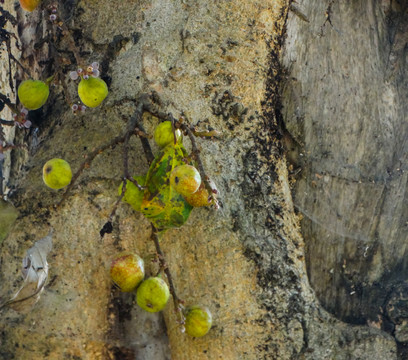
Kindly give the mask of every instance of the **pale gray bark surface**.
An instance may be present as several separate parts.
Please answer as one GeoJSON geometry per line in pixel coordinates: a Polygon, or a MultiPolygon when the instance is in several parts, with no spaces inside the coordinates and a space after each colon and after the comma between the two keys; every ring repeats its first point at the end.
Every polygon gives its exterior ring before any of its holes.
{"type": "Polygon", "coordinates": [[[287,70],[287,79],[283,92],[284,123],[292,138],[288,142],[295,170],[294,202],[299,212],[303,215],[302,230],[305,239],[307,268],[311,284],[324,307],[340,319],[357,324],[372,324],[397,335],[397,339],[404,342],[408,339],[404,333],[406,321],[406,297],[395,295],[405,291],[407,275],[408,208],[407,204],[408,104],[408,75],[407,52],[408,30],[408,3],[404,1],[298,1],[298,7],[310,22],[294,17],[288,22],[283,64],[287,70]],[[392,304],[387,303],[393,297],[392,304]]]}

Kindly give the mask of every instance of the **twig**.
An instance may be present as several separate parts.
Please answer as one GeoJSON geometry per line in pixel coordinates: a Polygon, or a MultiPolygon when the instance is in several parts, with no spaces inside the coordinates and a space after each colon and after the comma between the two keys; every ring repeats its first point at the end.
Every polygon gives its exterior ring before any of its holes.
{"type": "MultiPolygon", "coordinates": [[[[128,158],[129,142],[130,136],[135,134],[139,134],[140,120],[142,116],[143,112],[143,103],[142,101],[138,103],[137,109],[131,118],[128,124],[123,147],[124,169],[124,178],[132,182],[139,190],[143,191],[144,187],[139,184],[129,173],[128,158]]],[[[151,150],[150,145],[147,140],[148,148],[148,156],[154,157],[151,150]]],[[[142,136],[140,139],[142,142],[142,136]]],[[[149,162],[149,166],[152,160],[149,162]]]]}
{"type": "Polygon", "coordinates": [[[171,273],[165,260],[165,257],[160,245],[157,229],[152,225],[152,230],[151,239],[153,240],[158,256],[160,267],[164,272],[167,278],[169,286],[169,289],[173,299],[174,308],[179,318],[179,322],[183,324],[183,316],[182,312],[183,302],[177,295],[173,281],[171,273]]]}
{"type": "Polygon", "coordinates": [[[106,233],[112,233],[113,229],[113,224],[112,226],[113,221],[113,217],[115,216],[119,204],[123,198],[126,191],[126,181],[124,178],[123,182],[122,189],[121,193],[114,206],[109,216],[108,220],[104,225],[100,231],[100,235],[101,239],[102,241],[102,239],[106,233]]]}
{"type": "Polygon", "coordinates": [[[211,201],[218,209],[218,202],[215,196],[218,192],[216,188],[213,188],[205,171],[203,164],[199,155],[200,151],[197,146],[194,135],[192,130],[189,126],[185,124],[181,124],[181,129],[186,132],[191,142],[193,153],[194,158],[197,164],[198,170],[200,174],[205,186],[211,197],[211,201]]]}
{"type": "Polygon", "coordinates": [[[59,23],[58,21],[58,26],[60,26],[62,30],[63,35],[68,35],[66,39],[67,39],[69,49],[71,50],[74,55],[76,62],[78,66],[84,66],[83,61],[81,57],[74,41],[74,39],[70,31],[66,25],[64,21],[60,21],[59,23]]]}
{"type": "MultiPolygon", "coordinates": [[[[85,168],[89,167],[96,156],[100,154],[104,151],[120,143],[127,143],[131,135],[138,135],[140,131],[135,131],[136,128],[140,130],[144,135],[145,132],[139,121],[143,113],[147,95],[143,94],[140,98],[137,108],[134,114],[131,118],[128,124],[125,133],[116,137],[106,144],[102,145],[87,155],[86,156],[86,160],[82,163],[77,171],[73,176],[60,201],[56,206],[57,208],[61,206],[68,196],[78,178],[85,168]]],[[[154,160],[154,156],[147,138],[143,136],[139,136],[144,150],[147,161],[149,165],[154,160]]],[[[144,188],[139,185],[129,174],[128,170],[126,170],[127,164],[127,151],[125,146],[124,158],[125,170],[125,178],[134,183],[139,189],[143,190],[144,188]]]]}
{"type": "Polygon", "coordinates": [[[110,142],[99,147],[87,155],[86,156],[86,160],[82,163],[77,171],[72,178],[71,182],[68,186],[63,195],[62,198],[56,207],[60,207],[66,199],[69,193],[73,187],[76,181],[82,172],[85,168],[90,166],[95,157],[100,154],[104,151],[120,143],[123,143],[125,139],[125,135],[120,135],[111,140],[110,142]]]}
{"type": "Polygon", "coordinates": [[[197,131],[195,129],[191,129],[191,130],[195,137],[206,138],[212,139],[215,138],[219,137],[221,134],[219,131],[215,130],[197,131]]]}
{"type": "Polygon", "coordinates": [[[311,21],[307,18],[307,17],[295,4],[291,3],[289,7],[290,12],[291,11],[302,20],[308,23],[311,21]]]}
{"type": "Polygon", "coordinates": [[[18,114],[18,110],[15,104],[12,104],[8,97],[5,95],[1,93],[0,94],[0,101],[4,103],[12,112],[18,114]]]}
{"type": "Polygon", "coordinates": [[[13,126],[16,124],[14,123],[16,122],[7,120],[1,119],[0,118],[0,124],[2,125],[9,126],[13,126]]]}

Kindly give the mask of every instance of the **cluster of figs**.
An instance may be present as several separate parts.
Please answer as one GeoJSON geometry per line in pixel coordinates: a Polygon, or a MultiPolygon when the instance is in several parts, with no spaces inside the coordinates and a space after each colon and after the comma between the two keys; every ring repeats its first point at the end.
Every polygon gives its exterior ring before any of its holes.
{"type": "MultiPolygon", "coordinates": [[[[123,253],[118,255],[112,260],[110,268],[110,274],[113,281],[122,292],[132,292],[136,290],[136,303],[144,310],[151,313],[158,312],[164,309],[170,297],[170,292],[167,284],[160,276],[153,276],[145,279],[144,262],[140,256],[134,253],[123,253]]],[[[207,334],[211,327],[212,323],[212,317],[210,312],[206,307],[195,305],[184,309],[184,316],[185,320],[184,327],[187,334],[193,337],[201,337],[207,334]]]]}
{"type": "MultiPolygon", "coordinates": [[[[170,297],[170,292],[167,284],[159,275],[145,278],[144,261],[139,255],[129,252],[119,254],[112,260],[110,268],[110,276],[115,285],[123,292],[131,292],[136,291],[136,303],[144,310],[151,313],[158,312],[164,309],[170,297]]],[[[179,164],[171,172],[169,179],[170,187],[180,194],[191,207],[210,206],[210,195],[204,184],[198,171],[194,166],[187,164],[179,164]]],[[[72,80],[81,79],[78,88],[78,94],[83,104],[82,108],[89,107],[98,107],[108,94],[108,88],[105,82],[99,78],[98,63],[93,63],[86,68],[71,72],[69,75],[72,80]]],[[[18,96],[21,103],[27,110],[35,110],[41,108],[47,101],[49,94],[49,88],[52,78],[48,78],[45,82],[31,79],[23,81],[18,88],[18,96]]],[[[210,312],[206,307],[195,305],[183,309],[185,321],[184,326],[186,333],[193,337],[200,337],[206,335],[212,326],[212,317],[210,312]]],[[[69,163],[63,159],[53,158],[45,163],[43,167],[43,181],[49,187],[56,190],[61,189],[69,185],[72,179],[72,172],[69,163]]],[[[165,148],[170,144],[179,142],[182,137],[180,129],[174,130],[171,121],[164,121],[157,126],[154,135],[154,140],[160,148],[165,148]]],[[[145,193],[128,180],[123,200],[131,205],[136,211],[141,211],[145,197],[145,193]]],[[[42,0],[20,0],[20,4],[23,9],[31,12],[39,6],[42,0]]],[[[144,186],[146,182],[146,176],[136,176],[135,179],[140,185],[144,186]]],[[[79,108],[75,103],[73,107],[74,112],[79,108]]],[[[122,193],[122,184],[119,188],[119,193],[122,193]]]]}
{"type": "MultiPolygon", "coordinates": [[[[158,312],[164,309],[170,297],[170,292],[167,284],[159,275],[145,279],[144,261],[140,256],[134,253],[127,252],[118,255],[111,261],[110,274],[112,280],[121,291],[126,292],[136,291],[136,302],[144,310],[150,312],[158,312]]],[[[209,194],[207,189],[203,186],[200,174],[193,165],[182,164],[174,168],[170,175],[170,186],[179,193],[193,206],[209,206],[209,194]]],[[[212,324],[212,317],[210,311],[206,307],[195,305],[183,309],[185,321],[184,327],[187,334],[194,337],[201,337],[208,333],[212,324]]],[[[55,158],[46,162],[43,168],[43,182],[52,189],[61,189],[70,184],[72,177],[72,172],[69,163],[63,159],[55,158]]],[[[180,130],[173,131],[171,121],[164,121],[157,126],[154,133],[154,138],[159,147],[172,146],[175,136],[178,142],[182,136],[180,130]]],[[[136,210],[140,211],[143,204],[145,193],[128,180],[126,191],[123,200],[128,203],[136,210]]],[[[139,183],[145,185],[145,176],[143,177],[135,177],[139,183]]],[[[122,183],[119,188],[119,193],[122,193],[122,183]]]]}
{"type": "MultiPolygon", "coordinates": [[[[84,105],[87,107],[94,108],[101,104],[108,94],[108,87],[104,80],[99,78],[99,63],[94,62],[84,70],[80,68],[76,71],[71,72],[70,75],[71,79],[81,78],[77,89],[79,97],[84,105]]],[[[18,88],[18,97],[22,105],[29,110],[36,110],[42,107],[46,102],[49,96],[49,87],[54,77],[51,77],[45,81],[29,79],[22,82],[18,88]]]]}

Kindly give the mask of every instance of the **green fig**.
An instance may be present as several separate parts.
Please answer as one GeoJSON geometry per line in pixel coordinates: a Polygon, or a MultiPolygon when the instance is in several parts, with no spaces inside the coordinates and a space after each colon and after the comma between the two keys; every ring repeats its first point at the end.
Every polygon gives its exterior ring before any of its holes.
{"type": "Polygon", "coordinates": [[[71,169],[69,163],[62,159],[55,158],[46,162],[43,168],[43,180],[45,184],[49,187],[53,189],[60,189],[66,186],[70,183],[72,178],[72,174],[71,169]]]}
{"type": "MultiPolygon", "coordinates": [[[[168,145],[173,143],[174,145],[174,134],[172,129],[172,125],[171,121],[164,121],[157,126],[154,132],[154,139],[158,146],[162,148],[166,147],[168,145]]],[[[176,140],[177,142],[181,140],[182,138],[182,134],[179,128],[175,130],[176,140]]]]}
{"type": "Polygon", "coordinates": [[[39,80],[35,80],[29,79],[31,80],[26,80],[21,83],[18,88],[18,97],[20,101],[24,107],[30,110],[34,110],[38,109],[44,105],[48,98],[49,94],[49,87],[46,83],[39,80]]]}
{"type": "Polygon", "coordinates": [[[108,88],[106,83],[102,79],[94,77],[90,77],[87,79],[82,78],[78,86],[78,94],[82,102],[87,106],[92,108],[96,107],[105,99],[108,94],[108,88]]]}
{"type": "Polygon", "coordinates": [[[194,193],[199,189],[201,182],[201,177],[197,169],[190,165],[180,165],[175,168],[171,173],[170,178],[170,186],[181,195],[186,196],[190,195],[194,193]]]}
{"type": "Polygon", "coordinates": [[[164,308],[168,301],[170,294],[168,286],[164,280],[158,277],[151,277],[141,283],[137,290],[136,297],[137,303],[140,307],[146,311],[151,312],[156,312],[160,311],[164,308]]]}
{"type": "Polygon", "coordinates": [[[187,334],[193,337],[201,337],[207,334],[211,328],[212,322],[212,316],[210,312],[207,308],[199,306],[193,306],[185,310],[185,329],[187,334]]]}
{"type": "Polygon", "coordinates": [[[134,290],[140,283],[144,278],[145,273],[144,270],[144,263],[143,259],[136,254],[132,253],[123,253],[118,255],[112,260],[110,268],[110,272],[111,278],[115,284],[119,287],[121,291],[126,292],[130,292],[134,290]]]}
{"type": "MultiPolygon", "coordinates": [[[[127,203],[130,204],[135,211],[140,211],[144,195],[144,191],[139,189],[134,183],[128,180],[127,179],[126,186],[126,190],[124,196],[122,200],[127,203]]],[[[145,186],[146,177],[145,175],[143,176],[137,176],[133,178],[137,181],[138,185],[145,186]]],[[[118,190],[120,196],[122,192],[123,182],[122,182],[118,190]]]]}

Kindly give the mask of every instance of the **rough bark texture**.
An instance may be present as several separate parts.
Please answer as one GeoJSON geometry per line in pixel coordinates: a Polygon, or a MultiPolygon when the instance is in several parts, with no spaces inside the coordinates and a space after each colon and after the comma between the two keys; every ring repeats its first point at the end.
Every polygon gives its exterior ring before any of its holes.
{"type": "Polygon", "coordinates": [[[283,93],[284,121],[291,138],[287,141],[291,148],[292,159],[300,171],[294,188],[296,208],[303,214],[302,229],[306,244],[306,255],[309,279],[324,307],[341,319],[358,324],[370,322],[391,332],[396,331],[397,339],[404,343],[408,338],[404,334],[406,313],[395,308],[406,307],[405,293],[407,273],[407,227],[408,223],[407,186],[408,123],[407,118],[408,77],[407,56],[408,28],[408,3],[404,1],[364,1],[342,2],[302,1],[298,6],[311,22],[295,17],[288,23],[287,40],[283,62],[288,71],[288,78],[283,93]]]}
{"type": "MultiPolygon", "coordinates": [[[[49,260],[51,279],[38,304],[22,312],[6,309],[0,313],[2,324],[0,358],[5,359],[167,359],[201,359],[395,359],[397,350],[394,338],[374,327],[348,325],[330,316],[318,303],[307,279],[303,242],[292,202],[286,162],[280,143],[281,106],[279,91],[284,76],[279,57],[286,25],[298,38],[304,31],[299,19],[288,11],[288,1],[204,1],[152,0],[140,1],[65,1],[60,8],[61,18],[71,30],[85,65],[96,60],[102,64],[102,77],[108,82],[110,93],[103,106],[75,117],[66,103],[60,87],[54,88],[46,107],[32,114],[36,129],[29,136],[29,156],[22,151],[14,151],[12,172],[8,182],[13,189],[9,196],[21,213],[13,230],[1,246],[1,267],[2,299],[18,287],[21,258],[34,241],[46,235],[50,227],[54,228],[54,249],[49,260]],[[122,172],[122,150],[119,146],[98,156],[91,167],[85,170],[73,192],[60,210],[54,212],[53,207],[62,194],[47,189],[41,181],[41,167],[51,157],[64,157],[76,170],[86,153],[116,136],[125,128],[126,120],[135,109],[134,100],[141,92],[157,91],[163,103],[163,110],[178,116],[183,113],[195,123],[222,131],[222,139],[214,141],[199,141],[204,165],[219,189],[223,207],[217,212],[207,209],[195,209],[187,224],[180,229],[168,231],[161,242],[179,295],[188,304],[198,303],[210,307],[214,318],[214,327],[204,338],[193,339],[180,332],[170,302],[163,314],[146,315],[134,305],[131,294],[123,295],[112,289],[108,269],[111,257],[120,250],[134,250],[146,258],[154,252],[148,221],[125,205],[121,205],[114,222],[114,231],[100,240],[99,231],[107,219],[115,201],[122,172]]],[[[47,34],[47,16],[38,11],[28,15],[18,9],[22,49],[21,60],[36,77],[49,75],[49,46],[39,41],[47,34]]],[[[140,142],[131,139],[131,170],[135,175],[148,171],[140,142]]],[[[143,123],[150,134],[158,120],[146,116],[143,123]]],[[[324,6],[316,4],[312,14],[324,18],[324,6]]],[[[67,49],[67,38],[63,37],[56,43],[59,50],[67,49]]],[[[66,79],[71,96],[75,99],[75,85],[66,79]]],[[[66,58],[74,61],[71,51],[66,51],[66,58]]],[[[75,70],[74,63],[65,70],[75,70]]]]}

